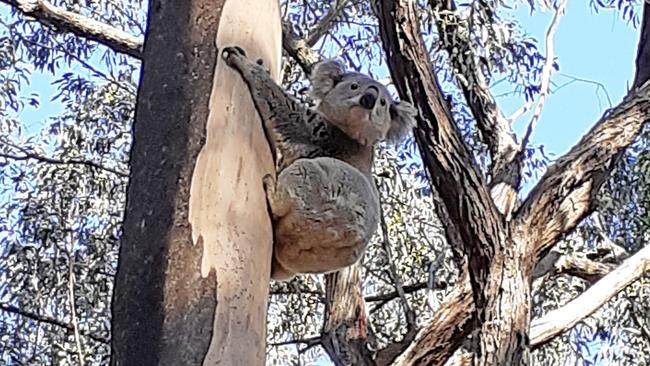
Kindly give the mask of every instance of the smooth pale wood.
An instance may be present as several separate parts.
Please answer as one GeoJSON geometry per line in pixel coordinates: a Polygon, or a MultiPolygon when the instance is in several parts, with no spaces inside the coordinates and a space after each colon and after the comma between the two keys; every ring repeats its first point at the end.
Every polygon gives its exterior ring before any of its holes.
{"type": "Polygon", "coordinates": [[[606,302],[643,275],[650,269],[650,245],[648,245],[623,262],[619,267],[597,282],[579,296],[565,305],[546,314],[542,317],[533,321],[530,330],[530,344],[534,346],[547,341],[561,333],[571,328],[598,309],[606,302]]]}
{"type": "MultiPolygon", "coordinates": [[[[248,89],[239,75],[220,58],[217,63],[210,103],[210,112],[206,132],[206,141],[198,158],[192,181],[189,215],[194,243],[203,242],[202,276],[207,276],[212,270],[216,270],[217,284],[217,306],[214,321],[214,334],[203,365],[263,365],[265,360],[266,313],[272,244],[272,231],[262,184],[262,176],[273,171],[273,163],[257,112],[253,105],[248,89]]],[[[279,6],[276,0],[237,1],[230,0],[225,3],[217,35],[217,46],[221,51],[225,46],[238,45],[253,59],[262,58],[276,80],[279,76],[281,57],[281,28],[279,6]]]]}

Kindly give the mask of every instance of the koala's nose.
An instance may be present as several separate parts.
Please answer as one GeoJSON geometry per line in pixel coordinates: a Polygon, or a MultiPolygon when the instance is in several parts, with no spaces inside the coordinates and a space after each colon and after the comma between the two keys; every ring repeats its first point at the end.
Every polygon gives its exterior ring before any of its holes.
{"type": "Polygon", "coordinates": [[[379,91],[377,87],[373,86],[369,86],[366,90],[364,94],[361,98],[359,103],[363,108],[368,109],[373,109],[377,100],[378,94],[379,91]]]}

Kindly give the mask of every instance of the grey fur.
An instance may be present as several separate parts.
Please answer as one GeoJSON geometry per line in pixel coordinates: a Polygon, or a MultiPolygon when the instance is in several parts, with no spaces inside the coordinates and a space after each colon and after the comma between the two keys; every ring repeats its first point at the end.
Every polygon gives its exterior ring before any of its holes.
{"type": "Polygon", "coordinates": [[[278,171],[277,181],[269,177],[264,181],[273,218],[275,239],[272,279],[287,280],[299,273],[325,273],[335,271],[355,263],[361,256],[376,229],[379,217],[379,200],[371,174],[374,146],[378,141],[387,139],[394,143],[399,142],[413,126],[415,110],[409,103],[394,101],[384,86],[363,74],[346,72],[342,64],[329,60],[316,65],[310,79],[312,83],[312,94],[318,103],[315,109],[308,109],[287,94],[271,78],[262,66],[247,59],[243,50],[237,47],[230,47],[223,50],[223,57],[228,65],[238,71],[249,87],[253,101],[262,119],[267,136],[275,152],[278,171]]]}

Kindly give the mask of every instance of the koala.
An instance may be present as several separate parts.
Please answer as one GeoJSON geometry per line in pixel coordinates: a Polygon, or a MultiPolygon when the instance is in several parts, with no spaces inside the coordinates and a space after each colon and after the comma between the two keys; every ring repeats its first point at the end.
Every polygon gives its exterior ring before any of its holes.
{"type": "Polygon", "coordinates": [[[288,94],[272,80],[262,63],[250,61],[240,47],[228,47],[223,50],[222,56],[228,66],[236,70],[248,85],[254,104],[259,113],[276,161],[277,179],[267,175],[263,180],[272,217],[275,242],[271,278],[278,280],[288,280],[300,273],[326,273],[339,270],[359,260],[376,229],[380,213],[379,199],[371,172],[375,145],[383,139],[398,144],[414,125],[415,109],[408,103],[394,101],[384,86],[366,75],[347,71],[341,63],[331,60],[324,61],[316,65],[310,77],[312,95],[317,105],[313,108],[308,108],[288,94]]]}

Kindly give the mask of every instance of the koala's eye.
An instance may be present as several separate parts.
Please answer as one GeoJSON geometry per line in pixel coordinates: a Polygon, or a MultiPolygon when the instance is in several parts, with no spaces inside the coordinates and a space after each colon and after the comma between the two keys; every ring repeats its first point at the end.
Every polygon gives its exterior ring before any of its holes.
{"type": "Polygon", "coordinates": [[[386,105],[386,101],[385,98],[382,98],[380,101],[381,106],[385,106],[386,105]]]}
{"type": "Polygon", "coordinates": [[[352,83],[350,86],[351,89],[354,90],[355,90],[359,88],[359,85],[356,83],[352,83]]]}

